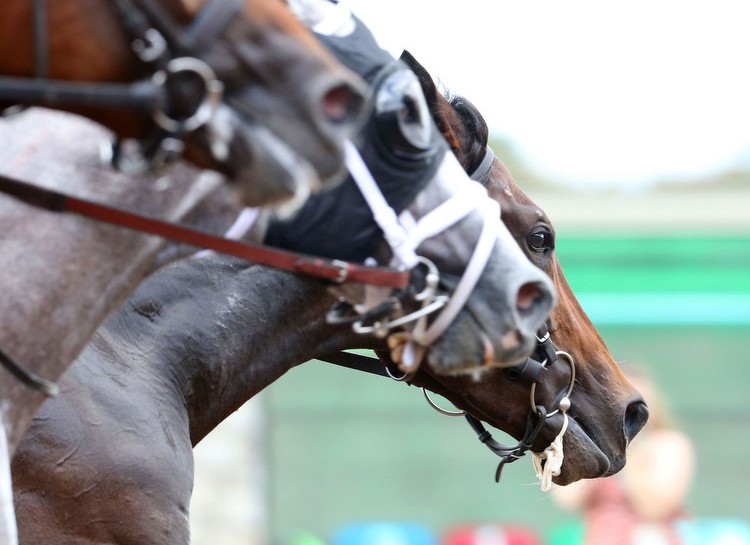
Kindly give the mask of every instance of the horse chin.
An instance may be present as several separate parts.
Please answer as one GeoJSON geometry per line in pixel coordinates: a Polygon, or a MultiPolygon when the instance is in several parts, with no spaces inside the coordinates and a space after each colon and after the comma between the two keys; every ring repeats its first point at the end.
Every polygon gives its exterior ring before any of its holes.
{"type": "Polygon", "coordinates": [[[612,459],[575,419],[571,417],[568,424],[568,428],[563,438],[563,447],[564,457],[560,475],[552,479],[554,483],[563,486],[582,479],[588,479],[609,476],[619,471],[624,465],[624,457],[612,459]]]}
{"type": "Polygon", "coordinates": [[[534,348],[535,339],[521,335],[515,330],[509,328],[500,338],[499,342],[493,343],[488,333],[481,330],[481,325],[473,319],[464,319],[463,312],[455,322],[430,349],[429,356],[430,367],[436,374],[448,376],[462,376],[467,375],[480,376],[482,372],[495,368],[502,368],[516,365],[526,359],[534,348]]]}

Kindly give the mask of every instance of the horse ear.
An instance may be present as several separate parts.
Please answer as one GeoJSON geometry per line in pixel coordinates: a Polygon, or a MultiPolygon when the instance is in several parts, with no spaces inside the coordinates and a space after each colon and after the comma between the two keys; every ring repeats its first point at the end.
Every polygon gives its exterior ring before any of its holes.
{"type": "Polygon", "coordinates": [[[438,91],[437,87],[428,71],[423,67],[409,51],[404,50],[399,59],[406,64],[418,78],[426,99],[431,106],[437,104],[438,91]]]}

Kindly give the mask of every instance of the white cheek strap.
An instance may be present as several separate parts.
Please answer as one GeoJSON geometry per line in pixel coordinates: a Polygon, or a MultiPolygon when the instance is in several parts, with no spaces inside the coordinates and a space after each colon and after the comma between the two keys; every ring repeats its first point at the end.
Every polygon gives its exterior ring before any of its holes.
{"type": "Polygon", "coordinates": [[[390,207],[357,149],[352,142],[347,140],[344,144],[346,165],[351,175],[372,212],[373,218],[383,232],[385,240],[391,248],[397,261],[407,269],[411,269],[417,265],[419,261],[414,246],[405,244],[408,238],[408,233],[400,223],[395,211],[390,207]]]}

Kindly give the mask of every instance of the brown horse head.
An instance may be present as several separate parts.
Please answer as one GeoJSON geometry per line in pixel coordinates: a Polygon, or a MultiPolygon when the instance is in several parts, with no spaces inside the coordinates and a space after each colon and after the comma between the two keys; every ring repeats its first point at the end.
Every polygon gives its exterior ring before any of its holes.
{"type": "MultiPolygon", "coordinates": [[[[555,231],[549,218],[517,184],[504,164],[496,157],[482,180],[491,197],[501,203],[502,219],[528,258],[551,277],[560,299],[550,315],[549,329],[554,347],[569,354],[572,364],[563,356],[542,372],[541,379],[535,387],[535,404],[546,404],[551,413],[572,380],[571,365],[575,366],[575,378],[570,400],[568,432],[564,435],[564,462],[555,483],[566,484],[580,479],[611,475],[624,467],[626,446],[645,424],[648,412],[642,398],[622,373],[596,329],[581,307],[567,282],[555,252],[555,231]]],[[[464,376],[445,377],[435,375],[427,369],[415,377],[413,383],[439,393],[473,416],[519,438],[525,435],[529,415],[531,384],[507,370],[491,369],[481,375],[481,380],[464,376]]],[[[447,99],[437,89],[429,74],[409,53],[401,57],[419,77],[436,123],[467,172],[474,172],[484,160],[488,139],[487,125],[479,112],[468,100],[458,97],[447,99]]],[[[534,442],[532,450],[540,453],[554,440],[562,425],[562,413],[549,419],[534,442]]]]}
{"type": "MultiPolygon", "coordinates": [[[[208,1],[166,0],[145,3],[138,0],[76,0],[40,3],[12,0],[0,6],[0,50],[14,53],[0,57],[0,75],[24,78],[35,77],[71,83],[149,83],[160,77],[166,97],[157,105],[124,106],[120,104],[95,104],[80,98],[61,104],[47,97],[30,103],[63,109],[89,117],[113,130],[121,138],[132,138],[149,143],[149,153],[164,133],[180,133],[171,145],[184,144],[184,156],[200,167],[216,169],[237,182],[247,205],[266,204],[309,192],[327,181],[338,181],[344,172],[343,141],[359,128],[368,92],[364,82],[333,58],[280,0],[245,0],[230,16],[212,17],[222,22],[207,44],[200,40],[206,33],[190,32],[192,22],[209,20],[201,10],[208,1]],[[132,44],[138,41],[126,29],[124,12],[130,14],[130,22],[140,19],[147,30],[158,30],[167,52],[153,62],[139,59],[132,44]],[[154,6],[166,17],[163,21],[143,7],[154,6]],[[197,124],[197,117],[205,118],[200,126],[186,130],[188,118],[197,124]],[[196,62],[171,62],[188,58],[196,62]]],[[[0,109],[15,102],[0,102],[0,109]]],[[[210,6],[215,14],[217,1],[210,6]]],[[[28,93],[16,99],[21,103],[28,93]]],[[[89,92],[100,97],[100,90],[89,92]]]]}

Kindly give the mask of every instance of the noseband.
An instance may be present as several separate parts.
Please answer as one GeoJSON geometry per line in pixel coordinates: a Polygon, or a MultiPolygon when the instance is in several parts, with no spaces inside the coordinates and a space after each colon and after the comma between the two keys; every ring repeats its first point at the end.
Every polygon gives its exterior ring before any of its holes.
{"type": "Polygon", "coordinates": [[[502,470],[506,464],[511,463],[523,457],[527,451],[531,450],[534,442],[550,418],[560,413],[563,415],[563,424],[557,436],[547,448],[541,453],[532,452],[535,471],[541,482],[542,490],[546,491],[551,488],[552,477],[559,475],[563,459],[562,439],[567,429],[568,421],[567,411],[572,407],[570,398],[575,384],[576,373],[574,360],[571,355],[563,351],[556,351],[551,340],[546,325],[537,333],[537,344],[534,355],[521,364],[506,370],[507,375],[514,380],[519,380],[530,384],[530,408],[527,418],[527,423],[524,435],[518,443],[510,446],[501,444],[493,439],[480,420],[465,412],[451,413],[451,416],[464,416],[477,434],[479,440],[501,459],[496,471],[495,480],[499,482],[502,470]],[[570,368],[570,378],[566,389],[560,392],[552,402],[552,406],[557,408],[550,411],[544,406],[536,402],[536,387],[549,367],[562,358],[566,360],[570,368]]]}
{"type": "MultiPolygon", "coordinates": [[[[537,333],[537,345],[533,356],[526,359],[522,364],[506,369],[506,373],[513,380],[519,380],[530,384],[529,401],[530,405],[525,433],[519,442],[514,445],[504,445],[496,441],[480,420],[464,411],[447,410],[437,405],[430,397],[426,389],[422,388],[424,396],[429,405],[438,412],[446,416],[457,417],[464,416],[477,435],[479,440],[501,459],[495,473],[495,479],[498,483],[504,466],[521,458],[533,448],[533,444],[551,417],[559,414],[563,414],[563,424],[557,436],[542,453],[532,452],[535,471],[541,482],[542,490],[546,491],[551,488],[552,477],[559,475],[563,459],[562,439],[567,429],[568,418],[567,413],[571,406],[570,398],[575,384],[576,374],[574,359],[567,352],[555,350],[546,325],[537,333]],[[570,377],[566,388],[557,395],[550,406],[557,407],[550,411],[536,400],[536,387],[543,379],[549,368],[561,358],[567,362],[570,368],[570,377]]],[[[340,352],[317,357],[319,360],[356,370],[387,377],[399,381],[408,381],[410,377],[397,377],[376,358],[348,352],[340,352]]]]}
{"type": "Polygon", "coordinates": [[[160,166],[179,157],[184,147],[184,139],[212,119],[222,99],[223,85],[209,65],[200,58],[216,41],[242,8],[243,0],[208,0],[188,28],[182,31],[155,0],[110,0],[110,5],[130,42],[132,51],[150,74],[149,78],[129,84],[109,83],[84,83],[50,80],[48,76],[48,35],[45,0],[33,1],[35,64],[35,78],[0,76],[0,101],[13,101],[23,105],[97,107],[132,110],[150,114],[151,123],[147,138],[135,146],[119,140],[113,145],[112,163],[119,168],[133,172],[160,166]],[[186,107],[178,107],[186,85],[190,87],[190,96],[201,97],[186,107]]]}

